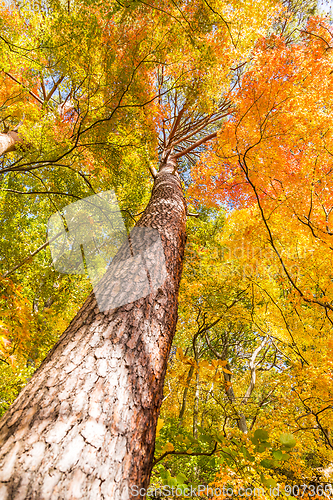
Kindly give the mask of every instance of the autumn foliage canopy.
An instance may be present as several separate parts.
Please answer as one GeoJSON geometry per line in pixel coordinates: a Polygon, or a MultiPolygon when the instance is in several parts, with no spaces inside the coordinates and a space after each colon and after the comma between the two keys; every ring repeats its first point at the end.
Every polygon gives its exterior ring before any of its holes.
{"type": "Polygon", "coordinates": [[[277,488],[284,497],[323,498],[333,480],[333,265],[333,25],[308,1],[233,1],[213,0],[132,2],[50,1],[4,3],[0,6],[0,98],[1,142],[14,132],[17,142],[0,157],[0,370],[0,409],[3,414],[79,309],[92,287],[87,276],[60,274],[54,269],[46,235],[48,217],[76,200],[114,188],[127,229],[131,229],[147,204],[153,181],[150,174],[165,154],[178,154],[178,169],[188,206],[188,235],[181,286],[178,327],[168,364],[162,409],[158,427],[151,488],[178,486],[183,493],[188,485],[209,484],[216,488],[264,488],[257,498],[269,498],[269,488],[277,488]]]}

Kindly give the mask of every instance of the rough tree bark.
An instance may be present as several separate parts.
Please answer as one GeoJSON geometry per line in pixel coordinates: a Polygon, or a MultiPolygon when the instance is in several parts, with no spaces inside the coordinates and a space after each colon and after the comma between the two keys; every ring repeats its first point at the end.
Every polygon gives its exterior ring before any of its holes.
{"type": "Polygon", "coordinates": [[[90,295],[65,332],[0,422],[0,500],[56,500],[63,499],[98,500],[102,499],[123,500],[138,498],[131,487],[136,485],[140,488],[148,488],[154,451],[155,429],[162,398],[164,379],[169,351],[176,328],[178,293],[185,242],[185,228],[186,210],[179,177],[175,172],[176,160],[171,158],[161,166],[156,177],[150,201],[137,226],[157,229],[163,245],[168,276],[163,285],[145,297],[107,312],[100,312],[94,294],[90,295]]]}
{"type": "Polygon", "coordinates": [[[20,138],[18,132],[14,130],[13,130],[6,133],[0,133],[0,155],[2,155],[16,150],[17,145],[20,143],[20,138]]]}

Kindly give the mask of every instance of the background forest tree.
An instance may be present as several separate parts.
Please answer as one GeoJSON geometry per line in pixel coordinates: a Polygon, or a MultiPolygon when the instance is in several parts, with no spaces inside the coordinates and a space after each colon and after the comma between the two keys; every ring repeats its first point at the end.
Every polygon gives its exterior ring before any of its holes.
{"type": "Polygon", "coordinates": [[[60,2],[3,4],[1,8],[1,153],[1,311],[1,410],[3,414],[83,304],[92,287],[87,277],[59,274],[53,267],[45,230],[49,217],[71,202],[108,189],[115,189],[128,231],[135,225],[149,200],[155,173],[163,153],[178,155],[178,167],[188,207],[188,235],[180,297],[178,328],[169,360],[151,485],[217,484],[262,486],[314,484],[331,481],[333,412],[332,379],[332,123],[332,27],[328,19],[316,15],[314,2],[204,2],[105,3],[89,2],[60,2]]]}

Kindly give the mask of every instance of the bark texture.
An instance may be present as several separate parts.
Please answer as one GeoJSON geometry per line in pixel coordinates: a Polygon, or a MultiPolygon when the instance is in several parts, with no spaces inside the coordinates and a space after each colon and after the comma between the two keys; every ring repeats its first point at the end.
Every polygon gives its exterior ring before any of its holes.
{"type": "Polygon", "coordinates": [[[0,155],[6,154],[6,153],[10,152],[15,151],[17,145],[20,141],[20,137],[16,131],[10,131],[6,133],[0,133],[0,155]]]}
{"type": "MultiPolygon", "coordinates": [[[[167,277],[162,286],[145,297],[106,312],[100,312],[94,294],[90,295],[77,315],[3,418],[0,423],[0,500],[103,500],[126,500],[138,497],[132,487],[148,488],[154,450],[155,430],[163,393],[163,384],[169,352],[176,326],[178,293],[185,242],[185,205],[179,179],[175,172],[175,162],[169,159],[156,176],[150,201],[137,226],[154,228],[158,230],[164,249],[167,277]]],[[[122,260],[121,250],[114,260],[122,260]]],[[[103,279],[108,281],[108,272],[103,279]]],[[[113,293],[122,293],[121,289],[113,293]]]]}

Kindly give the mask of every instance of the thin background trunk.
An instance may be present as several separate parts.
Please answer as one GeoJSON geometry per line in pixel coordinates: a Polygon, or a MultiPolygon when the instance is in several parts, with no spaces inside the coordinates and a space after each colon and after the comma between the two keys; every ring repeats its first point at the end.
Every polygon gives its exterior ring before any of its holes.
{"type": "Polygon", "coordinates": [[[198,434],[198,427],[197,429],[198,423],[199,408],[200,392],[200,385],[199,370],[197,370],[196,374],[195,395],[194,401],[193,420],[193,435],[197,440],[198,434]]]}
{"type": "Polygon", "coordinates": [[[124,500],[138,497],[130,487],[148,488],[154,451],[155,430],[163,393],[163,385],[169,351],[176,328],[178,293],[185,243],[185,204],[178,175],[174,173],[176,162],[171,159],[160,168],[155,180],[151,199],[137,226],[157,228],[163,244],[168,277],[160,288],[146,297],[104,313],[99,310],[95,297],[91,294],[58,342],[0,422],[0,500],[57,500],[62,499],[97,500],[101,499],[124,500]]]}
{"type": "Polygon", "coordinates": [[[182,406],[179,415],[179,419],[178,426],[182,426],[183,424],[183,418],[185,413],[187,400],[188,392],[191,381],[194,371],[194,366],[191,366],[189,370],[189,371],[186,382],[186,386],[184,390],[183,397],[182,406]]]}
{"type": "MultiPolygon", "coordinates": [[[[237,412],[239,411],[235,410],[238,416],[237,421],[237,425],[240,430],[244,433],[248,432],[246,420],[245,415],[241,412],[237,412]]],[[[232,386],[230,385],[231,386],[227,386],[225,390],[228,398],[233,407],[234,403],[236,403],[236,397],[232,386]]],[[[231,375],[225,372],[223,372],[225,382],[227,383],[231,383],[231,375]]],[[[229,364],[226,364],[225,368],[231,372],[231,368],[229,364]]]]}

